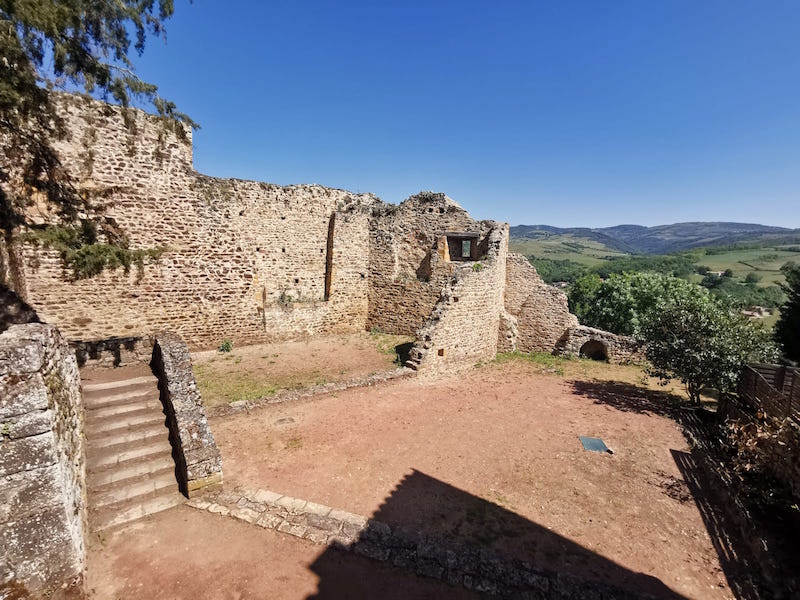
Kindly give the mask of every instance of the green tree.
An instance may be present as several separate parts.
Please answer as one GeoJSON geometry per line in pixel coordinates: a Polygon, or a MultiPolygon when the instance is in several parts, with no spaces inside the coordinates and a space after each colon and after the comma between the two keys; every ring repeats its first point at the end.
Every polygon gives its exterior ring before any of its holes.
{"type": "Polygon", "coordinates": [[[129,249],[127,239],[111,220],[104,218],[98,195],[77,189],[67,165],[62,165],[52,143],[66,136],[64,124],[57,113],[52,92],[58,89],[79,90],[120,104],[132,130],[133,124],[128,108],[135,104],[154,109],[165,133],[172,132],[181,139],[186,137],[186,127],[196,125],[172,103],[159,95],[156,86],[141,80],[136,74],[131,58],[132,52],[142,54],[148,35],[164,35],[163,22],[173,14],[173,0],[117,0],[113,2],[40,0],[35,2],[0,0],[0,230],[7,247],[11,247],[17,233],[24,230],[47,245],[58,249],[76,276],[92,275],[106,266],[129,265],[148,254],[129,249]],[[33,226],[27,219],[27,212],[35,198],[48,202],[53,217],[48,225],[33,226]]]}
{"type": "Polygon", "coordinates": [[[639,332],[642,324],[649,314],[659,303],[677,295],[702,294],[704,290],[695,284],[676,277],[654,273],[628,273],[619,275],[611,275],[606,281],[592,280],[592,285],[578,285],[583,279],[578,281],[570,292],[570,307],[580,309],[580,313],[573,311],[583,324],[620,334],[636,336],[639,332]]]}
{"type": "Polygon", "coordinates": [[[591,273],[578,278],[571,287],[568,294],[569,310],[578,317],[579,321],[583,322],[587,321],[590,308],[598,291],[603,283],[602,279],[596,273],[591,273]]]}
{"type": "Polygon", "coordinates": [[[746,275],[745,280],[744,280],[746,284],[750,284],[754,285],[761,281],[761,277],[757,274],[752,272],[746,275]]]}
{"type": "Polygon", "coordinates": [[[664,380],[676,378],[684,384],[691,401],[699,404],[701,392],[710,388],[716,389],[720,395],[730,394],[736,389],[743,366],[749,362],[775,360],[776,350],[767,333],[706,291],[699,288],[703,293],[679,293],[658,303],[644,321],[638,336],[646,345],[646,355],[649,362],[648,373],[664,380]]]}
{"type": "Polygon", "coordinates": [[[684,384],[692,402],[699,402],[700,395],[706,388],[713,388],[726,395],[735,389],[743,365],[748,362],[775,359],[775,348],[766,333],[742,316],[727,299],[717,297],[703,287],[679,278],[653,273],[611,275],[606,281],[579,280],[570,294],[570,304],[581,308],[579,318],[583,324],[634,337],[644,346],[649,364],[648,373],[664,380],[676,378],[684,384]]]}
{"type": "Polygon", "coordinates": [[[782,348],[785,356],[790,360],[800,362],[800,267],[792,263],[788,263],[781,269],[786,278],[786,284],[782,287],[788,298],[781,308],[781,315],[775,326],[775,338],[782,348]]]}

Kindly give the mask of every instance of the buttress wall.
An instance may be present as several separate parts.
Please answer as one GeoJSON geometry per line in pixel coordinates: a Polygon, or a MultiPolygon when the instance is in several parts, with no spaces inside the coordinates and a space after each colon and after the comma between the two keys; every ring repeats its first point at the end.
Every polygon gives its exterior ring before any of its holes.
{"type": "Polygon", "coordinates": [[[578,325],[578,318],[569,312],[567,297],[562,291],[545,283],[535,269],[524,256],[509,252],[506,264],[505,291],[505,317],[499,333],[500,351],[518,350],[524,352],[552,352],[561,338],[568,329],[578,325]]]}

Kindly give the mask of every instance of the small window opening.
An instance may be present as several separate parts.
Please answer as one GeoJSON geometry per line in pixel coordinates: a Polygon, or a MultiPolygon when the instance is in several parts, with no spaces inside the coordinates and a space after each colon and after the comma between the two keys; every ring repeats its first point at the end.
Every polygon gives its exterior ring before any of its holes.
{"type": "Polygon", "coordinates": [[[479,234],[466,232],[445,232],[450,261],[468,261],[475,260],[477,247],[478,247],[479,234]]]}

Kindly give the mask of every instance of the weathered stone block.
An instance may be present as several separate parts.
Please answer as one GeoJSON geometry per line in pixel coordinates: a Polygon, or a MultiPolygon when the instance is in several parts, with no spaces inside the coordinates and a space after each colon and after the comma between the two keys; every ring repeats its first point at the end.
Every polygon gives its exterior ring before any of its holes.
{"type": "Polygon", "coordinates": [[[49,431],[45,433],[27,438],[15,439],[3,439],[0,443],[0,477],[10,474],[38,469],[52,465],[56,462],[56,451],[53,433],[49,431]]]}

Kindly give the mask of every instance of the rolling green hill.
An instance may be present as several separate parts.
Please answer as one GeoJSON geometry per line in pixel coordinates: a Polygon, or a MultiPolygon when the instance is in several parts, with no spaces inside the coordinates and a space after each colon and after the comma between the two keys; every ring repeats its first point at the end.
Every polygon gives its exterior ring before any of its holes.
{"type": "Polygon", "coordinates": [[[560,228],[545,226],[519,226],[511,228],[510,250],[527,256],[547,282],[564,281],[571,282],[588,273],[595,273],[603,277],[616,272],[656,271],[686,278],[709,287],[716,294],[730,297],[742,306],[754,304],[771,307],[779,306],[785,297],[777,286],[786,281],[780,267],[789,262],[800,264],[800,230],[795,230],[756,225],[730,223],[684,223],[650,228],[634,225],[623,225],[604,229],[560,228]],[[718,277],[718,273],[726,271],[730,277],[718,277]]]}
{"type": "Polygon", "coordinates": [[[634,225],[622,225],[604,228],[558,228],[545,225],[519,225],[511,228],[511,237],[515,239],[546,240],[556,240],[566,235],[573,239],[596,243],[612,251],[627,253],[654,254],[662,254],[678,252],[701,247],[727,246],[735,244],[753,245],[784,245],[800,243],[800,229],[792,229],[754,224],[722,222],[691,222],[649,227],[634,225]]]}

